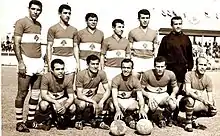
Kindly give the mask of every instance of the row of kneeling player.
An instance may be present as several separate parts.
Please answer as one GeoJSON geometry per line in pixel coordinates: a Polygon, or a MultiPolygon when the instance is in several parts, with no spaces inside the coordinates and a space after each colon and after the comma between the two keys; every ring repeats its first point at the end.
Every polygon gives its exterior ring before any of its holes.
{"type": "Polygon", "coordinates": [[[141,81],[135,76],[132,73],[133,65],[133,61],[129,59],[124,59],[121,63],[121,73],[112,79],[111,88],[109,85],[105,71],[99,70],[99,65],[100,59],[95,55],[90,55],[87,59],[88,68],[77,73],[75,82],[76,92],[73,91],[74,76],[72,74],[66,75],[64,73],[65,64],[62,60],[58,59],[53,60],[51,64],[51,72],[43,75],[41,83],[41,92],[42,100],[39,105],[39,114],[36,114],[35,121],[39,121],[39,117],[45,114],[49,117],[40,120],[45,125],[35,125],[41,128],[43,126],[48,129],[48,121],[55,124],[58,128],[63,129],[67,127],[74,127],[82,130],[84,125],[89,124],[93,127],[98,127],[104,129],[108,129],[113,120],[123,120],[131,128],[136,129],[136,122],[141,119],[150,119],[152,122],[156,120],[152,116],[158,109],[162,109],[157,116],[157,122],[156,123],[159,127],[172,126],[172,120],[178,121],[178,116],[177,111],[179,110],[186,113],[185,131],[192,131],[194,127],[199,127],[195,119],[196,116],[214,116],[216,113],[215,105],[212,94],[212,87],[211,80],[205,73],[207,62],[206,58],[200,57],[196,59],[196,70],[188,72],[185,77],[185,87],[180,91],[177,85],[176,78],[174,73],[166,69],[166,60],[160,56],[155,58],[154,63],[155,68],[142,73],[141,81]],[[104,89],[104,93],[98,93],[100,82],[104,89]]]}

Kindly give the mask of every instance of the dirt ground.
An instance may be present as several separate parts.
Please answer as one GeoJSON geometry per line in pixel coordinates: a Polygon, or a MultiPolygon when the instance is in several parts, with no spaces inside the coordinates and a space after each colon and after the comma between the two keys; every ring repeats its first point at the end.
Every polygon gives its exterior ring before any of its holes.
{"type": "MultiPolygon", "coordinates": [[[[50,131],[36,130],[32,129],[30,133],[27,134],[23,133],[19,133],[15,131],[15,126],[16,122],[15,113],[14,102],[17,91],[17,82],[16,67],[14,66],[2,66],[2,75],[1,94],[2,102],[1,100],[2,106],[2,135],[5,136],[30,136],[28,135],[35,136],[108,136],[110,135],[108,130],[94,129],[90,127],[86,127],[81,131],[74,128],[69,128],[66,130],[57,130],[56,128],[52,128],[50,131]]],[[[158,128],[158,126],[155,126],[151,134],[153,136],[209,136],[220,136],[220,112],[218,112],[218,113],[215,117],[209,118],[199,118],[198,121],[201,124],[208,127],[204,130],[197,129],[192,132],[186,132],[182,127],[176,126],[171,127],[167,127],[163,129],[158,128]]],[[[220,82],[219,84],[220,76],[220,72],[208,72],[208,74],[212,77],[214,88],[214,94],[218,111],[219,111],[220,107],[220,82]]],[[[133,136],[137,135],[134,130],[128,128],[127,133],[126,131],[126,136],[133,136]]],[[[184,117],[184,113],[180,113],[180,117],[184,117]]],[[[25,113],[27,113],[27,108],[26,106],[25,113]]]]}

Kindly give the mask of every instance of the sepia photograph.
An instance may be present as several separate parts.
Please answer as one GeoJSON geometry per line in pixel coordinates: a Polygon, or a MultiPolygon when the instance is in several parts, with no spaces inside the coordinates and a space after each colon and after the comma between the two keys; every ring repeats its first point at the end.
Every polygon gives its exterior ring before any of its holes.
{"type": "Polygon", "coordinates": [[[164,136],[220,136],[220,86],[219,82],[220,78],[220,0],[113,0],[24,0],[20,1],[12,0],[2,0],[0,7],[0,39],[1,45],[0,54],[0,89],[1,123],[0,128],[2,136],[116,136],[137,136],[141,135],[164,136]]]}

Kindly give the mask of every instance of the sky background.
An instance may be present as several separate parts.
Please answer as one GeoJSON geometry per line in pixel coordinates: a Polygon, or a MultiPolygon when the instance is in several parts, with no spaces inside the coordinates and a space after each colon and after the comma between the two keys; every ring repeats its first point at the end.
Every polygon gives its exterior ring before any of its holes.
{"type": "MultiPolygon", "coordinates": [[[[127,37],[128,32],[139,25],[137,18],[137,13],[140,9],[147,8],[151,13],[151,18],[149,26],[154,29],[158,30],[158,29],[163,27],[170,28],[170,21],[171,17],[167,16],[165,18],[162,14],[162,9],[165,13],[167,15],[167,10],[174,11],[183,18],[183,28],[192,29],[219,30],[220,30],[220,0],[91,0],[93,1],[87,0],[40,0],[43,4],[43,10],[38,20],[42,23],[42,34],[45,38],[42,40],[46,40],[46,35],[49,27],[55,24],[59,21],[58,11],[58,7],[62,4],[68,3],[72,8],[72,13],[70,21],[70,24],[77,28],[78,30],[82,29],[86,26],[84,16],[89,12],[93,12],[97,14],[99,18],[98,28],[103,31],[106,38],[112,34],[112,29],[111,24],[114,19],[119,18],[123,19],[125,22],[125,29],[124,36],[127,37]],[[206,17],[204,12],[207,12],[209,17],[206,17]],[[216,18],[216,13],[219,14],[219,19],[216,18]]],[[[13,25],[18,19],[22,18],[28,14],[28,6],[29,0],[1,0],[0,11],[0,32],[1,38],[8,33],[13,32],[13,25]]]]}

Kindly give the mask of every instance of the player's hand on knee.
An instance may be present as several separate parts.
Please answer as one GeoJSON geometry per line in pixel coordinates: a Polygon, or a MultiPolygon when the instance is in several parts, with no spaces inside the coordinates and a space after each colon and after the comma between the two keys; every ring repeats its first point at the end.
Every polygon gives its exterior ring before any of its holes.
{"type": "Polygon", "coordinates": [[[171,105],[176,105],[177,103],[177,101],[175,97],[169,96],[167,100],[168,104],[171,105]]]}
{"type": "Polygon", "coordinates": [[[58,113],[58,110],[62,108],[62,105],[58,102],[53,103],[55,104],[55,108],[57,109],[55,109],[58,113]]]}
{"type": "Polygon", "coordinates": [[[18,65],[19,74],[23,76],[25,76],[26,72],[26,67],[24,63],[25,62],[20,62],[18,65]]]}
{"type": "Polygon", "coordinates": [[[213,104],[213,103],[210,102],[206,100],[202,100],[202,103],[207,106],[209,106],[213,104]]]}
{"type": "Polygon", "coordinates": [[[139,119],[148,119],[146,112],[144,110],[140,110],[139,115],[139,119]]]}
{"type": "Polygon", "coordinates": [[[157,109],[158,105],[158,104],[154,98],[150,99],[152,98],[149,99],[149,104],[148,104],[150,109],[153,111],[155,111],[157,109]]]}
{"type": "Polygon", "coordinates": [[[61,114],[65,114],[66,110],[65,106],[62,106],[61,108],[57,110],[57,113],[61,114]]]}
{"type": "Polygon", "coordinates": [[[124,116],[121,110],[120,111],[116,111],[114,118],[114,120],[121,120],[124,116]]]}

